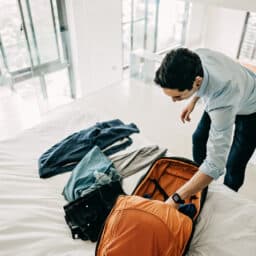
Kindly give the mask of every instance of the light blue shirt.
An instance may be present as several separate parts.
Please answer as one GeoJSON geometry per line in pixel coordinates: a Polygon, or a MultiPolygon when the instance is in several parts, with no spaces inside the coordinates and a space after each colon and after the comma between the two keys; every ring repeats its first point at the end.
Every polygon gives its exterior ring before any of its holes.
{"type": "Polygon", "coordinates": [[[226,161],[230,148],[234,123],[236,115],[248,115],[256,112],[256,74],[249,70],[230,58],[221,53],[206,49],[198,49],[194,51],[199,55],[203,65],[204,77],[197,94],[202,100],[205,105],[205,110],[209,115],[211,120],[211,124],[207,146],[207,154],[206,158],[200,167],[200,171],[216,179],[225,172],[226,161]]]}

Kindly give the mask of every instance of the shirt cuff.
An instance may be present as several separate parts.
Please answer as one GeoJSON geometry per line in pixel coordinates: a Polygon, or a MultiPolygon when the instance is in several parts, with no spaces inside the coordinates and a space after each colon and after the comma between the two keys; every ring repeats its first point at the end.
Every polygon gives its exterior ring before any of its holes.
{"type": "Polygon", "coordinates": [[[224,170],[225,169],[221,170],[220,169],[216,167],[217,166],[211,163],[206,160],[205,160],[199,168],[200,171],[205,174],[211,177],[215,180],[217,180],[220,176],[224,174],[224,170]]]}

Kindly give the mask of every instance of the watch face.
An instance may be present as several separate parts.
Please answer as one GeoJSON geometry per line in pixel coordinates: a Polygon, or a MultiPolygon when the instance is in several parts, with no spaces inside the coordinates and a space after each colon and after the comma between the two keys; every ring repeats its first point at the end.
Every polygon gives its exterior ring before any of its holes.
{"type": "Polygon", "coordinates": [[[180,198],[179,197],[178,195],[174,195],[173,198],[174,201],[177,202],[178,202],[180,198]]]}

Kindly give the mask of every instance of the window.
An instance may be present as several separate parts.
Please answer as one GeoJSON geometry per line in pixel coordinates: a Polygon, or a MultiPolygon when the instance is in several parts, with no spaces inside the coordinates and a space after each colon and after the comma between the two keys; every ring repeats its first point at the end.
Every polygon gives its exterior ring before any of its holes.
{"type": "Polygon", "coordinates": [[[240,46],[238,52],[238,58],[243,61],[250,62],[256,64],[256,13],[252,13],[248,12],[246,16],[245,21],[243,33],[241,39],[240,46]]]}
{"type": "Polygon", "coordinates": [[[173,46],[184,45],[185,39],[185,35],[188,19],[190,4],[188,1],[174,0],[123,0],[123,18],[122,22],[123,32],[123,66],[126,67],[130,65],[130,52],[135,50],[142,49],[155,53],[157,53],[173,46]]]}
{"type": "Polygon", "coordinates": [[[67,23],[65,6],[65,2],[60,0],[1,0],[0,5],[1,10],[0,23],[0,85],[10,85],[13,90],[27,92],[29,87],[33,89],[38,88],[37,92],[41,98],[48,99],[53,98],[57,95],[67,96],[67,98],[75,97],[75,91],[69,43],[69,34],[67,28],[67,23]],[[55,87],[59,84],[59,88],[55,87]]]}

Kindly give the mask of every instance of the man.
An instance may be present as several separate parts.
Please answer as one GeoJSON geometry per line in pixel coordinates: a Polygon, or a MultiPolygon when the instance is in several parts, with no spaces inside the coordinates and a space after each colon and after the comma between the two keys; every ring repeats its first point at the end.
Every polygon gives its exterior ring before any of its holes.
{"type": "Polygon", "coordinates": [[[194,97],[187,107],[181,114],[182,121],[190,121],[190,114],[200,97],[205,105],[205,110],[196,130],[193,135],[192,139],[193,143],[193,155],[194,161],[200,165],[199,171],[194,175],[190,181],[180,188],[174,196],[170,197],[167,201],[177,207],[178,202],[192,195],[205,187],[214,179],[216,179],[223,174],[226,166],[226,172],[224,180],[224,184],[237,192],[243,183],[246,166],[256,147],[256,74],[241,65],[237,62],[222,54],[208,49],[199,49],[194,51],[184,48],[181,48],[170,51],[165,57],[156,73],[155,78],[156,84],[160,85],[166,95],[172,98],[174,102],[184,100],[189,98],[193,95],[194,97]],[[232,141],[233,127],[235,125],[234,135],[232,141]]]}

